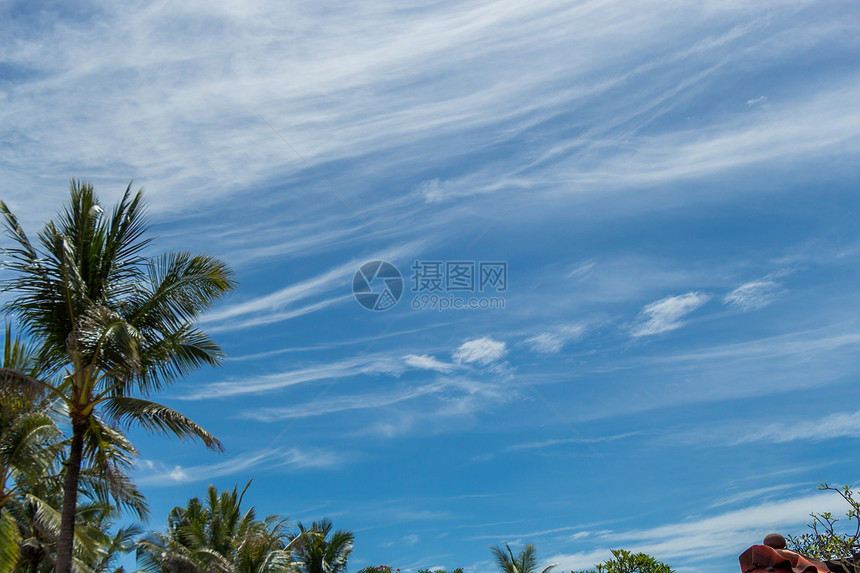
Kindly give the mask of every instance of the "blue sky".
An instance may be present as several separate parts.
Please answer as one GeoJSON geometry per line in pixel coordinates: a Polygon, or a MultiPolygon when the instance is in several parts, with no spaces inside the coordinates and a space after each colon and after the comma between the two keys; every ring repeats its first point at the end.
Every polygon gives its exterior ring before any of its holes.
{"type": "Polygon", "coordinates": [[[815,491],[817,482],[854,483],[858,478],[853,452],[860,437],[858,163],[860,147],[860,12],[853,2],[516,2],[368,2],[0,3],[0,194],[31,232],[60,208],[72,176],[92,181],[107,205],[132,181],[147,192],[158,250],[206,251],[231,263],[242,285],[203,322],[229,355],[222,368],[198,373],[159,396],[221,437],[227,453],[131,431],[142,452],[135,475],[153,507],[150,527],[161,528],[169,509],[205,492],[208,482],[225,489],[255,479],[246,498],[263,514],[281,514],[306,523],[326,516],[357,535],[351,570],[384,563],[398,568],[463,567],[470,573],[491,572],[489,544],[534,542],[543,561],[567,569],[591,567],[618,547],[645,551],[683,571],[736,571],[738,554],[770,532],[801,533],[810,511],[843,510],[837,500],[815,491]],[[411,266],[416,262],[506,262],[509,280],[501,309],[415,310],[411,266]],[[389,260],[405,277],[404,297],[390,310],[372,312],[357,304],[350,288],[357,268],[371,260],[389,260]]]}

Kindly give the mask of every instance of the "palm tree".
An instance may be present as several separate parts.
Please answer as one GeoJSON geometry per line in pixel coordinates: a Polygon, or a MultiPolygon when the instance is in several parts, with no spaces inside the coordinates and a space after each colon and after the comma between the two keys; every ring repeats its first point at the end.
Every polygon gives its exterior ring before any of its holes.
{"type": "Polygon", "coordinates": [[[22,540],[17,521],[10,510],[15,499],[25,495],[29,476],[38,475],[54,465],[60,451],[61,432],[50,415],[41,386],[31,377],[38,374],[33,371],[32,354],[20,338],[12,335],[11,326],[7,324],[0,373],[0,571],[10,570],[19,559],[22,540]]]}
{"type": "Polygon", "coordinates": [[[213,302],[236,286],[232,272],[222,261],[209,257],[174,252],[149,259],[141,254],[151,241],[142,237],[146,231],[142,190],[132,195],[130,184],[110,216],[105,215],[90,184],[72,181],[69,202],[55,221],[49,221],[38,235],[38,245],[32,244],[6,203],[0,202],[7,232],[15,246],[5,251],[13,277],[5,282],[4,289],[18,294],[5,308],[16,316],[38,346],[38,367],[59,382],[41,382],[49,393],[64,404],[72,432],[64,479],[61,529],[58,542],[56,573],[68,573],[71,568],[78,487],[83,459],[99,455],[96,451],[84,448],[88,438],[96,445],[106,430],[102,416],[122,425],[136,424],[148,430],[201,439],[208,448],[221,449],[220,441],[185,416],[145,397],[203,365],[217,365],[224,353],[206,334],[194,327],[194,322],[213,302]]]}
{"type": "MultiPolygon", "coordinates": [[[[62,492],[58,491],[56,496],[45,495],[44,490],[39,496],[30,494],[13,499],[9,505],[9,513],[14,519],[19,530],[20,557],[14,573],[29,573],[46,572],[55,569],[57,541],[60,530],[60,514],[53,506],[59,506],[62,500],[62,492]]],[[[75,569],[81,573],[106,573],[120,553],[128,552],[133,549],[133,537],[141,533],[137,526],[121,528],[112,534],[108,532],[114,527],[111,519],[119,515],[114,507],[99,501],[86,501],[78,504],[73,559],[75,569]]]]}
{"type": "Polygon", "coordinates": [[[50,466],[59,452],[58,444],[62,434],[49,414],[50,408],[44,397],[44,390],[33,377],[39,374],[32,369],[32,354],[20,338],[12,335],[11,326],[7,324],[2,361],[0,365],[0,511],[13,496],[20,493],[22,486],[21,476],[26,473],[39,472],[50,466]]]}
{"type": "MultiPolygon", "coordinates": [[[[3,522],[9,527],[0,540],[5,551],[0,556],[0,571],[12,570],[33,573],[53,568],[60,523],[59,507],[62,503],[62,459],[67,443],[55,421],[60,412],[37,379],[42,374],[36,370],[32,348],[11,333],[11,325],[7,324],[0,373],[0,500],[3,522]]],[[[106,500],[110,488],[123,505],[135,510],[141,518],[147,509],[141,495],[123,475],[117,475],[111,470],[130,460],[126,454],[133,449],[122,434],[104,426],[100,445],[92,444],[94,436],[88,435],[88,447],[103,454],[94,466],[82,468],[81,490],[88,501],[78,504],[75,560],[79,571],[105,572],[119,552],[128,546],[129,536],[137,531],[133,528],[120,528],[113,538],[104,533],[112,526],[106,519],[117,514],[106,500]],[[107,478],[114,476],[108,488],[107,478]]]]}
{"type": "MultiPolygon", "coordinates": [[[[490,547],[501,573],[538,573],[538,564],[536,554],[536,549],[532,543],[525,545],[521,552],[515,557],[507,543],[503,549],[498,546],[492,546],[490,547]]],[[[559,564],[551,564],[540,571],[540,573],[546,573],[559,564]]]]}
{"type": "Polygon", "coordinates": [[[197,498],[190,499],[186,507],[176,507],[169,513],[167,534],[152,533],[138,543],[138,563],[143,565],[143,570],[153,573],[271,573],[288,571],[295,568],[290,553],[303,539],[294,539],[286,546],[285,520],[277,516],[269,516],[264,521],[257,520],[254,507],[242,514],[240,506],[250,481],[240,494],[235,486],[232,491],[224,491],[219,494],[214,486],[210,485],[205,505],[197,498]]]}
{"type": "Polygon", "coordinates": [[[353,533],[345,530],[338,530],[328,537],[332,527],[332,522],[326,518],[318,522],[313,522],[311,527],[307,529],[299,522],[297,525],[299,532],[292,537],[305,537],[304,543],[295,552],[303,573],[340,573],[345,572],[348,558],[353,549],[354,537],[353,533]]]}

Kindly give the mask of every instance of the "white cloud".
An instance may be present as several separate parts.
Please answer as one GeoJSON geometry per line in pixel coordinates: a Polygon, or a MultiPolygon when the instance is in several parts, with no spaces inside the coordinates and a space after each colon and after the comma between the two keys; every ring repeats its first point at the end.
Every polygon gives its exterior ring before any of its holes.
{"type": "Polygon", "coordinates": [[[308,367],[249,378],[233,379],[199,386],[190,393],[176,397],[185,400],[198,400],[230,397],[274,391],[301,384],[323,380],[339,380],[363,374],[386,374],[396,376],[402,373],[405,368],[401,360],[389,354],[373,354],[365,356],[360,355],[342,360],[308,367]]]}
{"type": "Polygon", "coordinates": [[[507,351],[505,342],[495,340],[488,337],[483,337],[466,341],[452,354],[455,361],[466,364],[473,363],[481,365],[487,365],[502,359],[507,351]]]}
{"type": "Polygon", "coordinates": [[[677,566],[687,560],[700,564],[707,560],[714,560],[716,566],[736,564],[737,556],[748,547],[761,541],[765,533],[772,531],[797,531],[812,512],[826,512],[841,513],[846,510],[845,503],[837,494],[825,493],[763,503],[706,517],[696,516],[685,520],[645,529],[621,531],[606,531],[587,536],[588,545],[593,549],[576,553],[552,555],[548,560],[561,563],[561,570],[590,568],[611,556],[608,549],[622,547],[635,552],[642,551],[677,566]]]}
{"type": "Polygon", "coordinates": [[[561,445],[593,443],[602,443],[625,439],[636,436],[641,435],[640,431],[590,438],[577,438],[557,439],[511,445],[505,448],[505,451],[530,450],[550,448],[561,445]]]}
{"type": "Polygon", "coordinates": [[[270,448],[253,452],[247,452],[217,463],[189,466],[175,465],[171,466],[154,460],[139,460],[135,482],[144,485],[166,485],[207,480],[227,475],[246,474],[251,470],[259,471],[265,469],[285,468],[300,469],[329,469],[337,467],[350,460],[351,456],[321,449],[298,447],[290,448],[270,448]]]}
{"type": "Polygon", "coordinates": [[[731,505],[735,505],[741,502],[758,499],[762,500],[770,496],[776,492],[783,492],[788,489],[796,488],[801,486],[808,487],[809,483],[791,483],[787,484],[782,484],[745,491],[731,495],[715,501],[708,505],[707,509],[711,509],[722,506],[731,505]]]}
{"type": "Polygon", "coordinates": [[[325,400],[314,400],[285,407],[259,408],[246,410],[240,414],[242,418],[268,422],[284,419],[307,418],[358,410],[371,410],[397,405],[400,418],[392,417],[384,419],[376,428],[383,434],[393,435],[411,427],[421,416],[440,417],[469,415],[489,405],[513,399],[516,394],[495,384],[456,377],[446,377],[424,384],[399,385],[393,389],[336,396],[327,395],[325,400]],[[424,404],[408,410],[404,403],[424,397],[432,397],[437,406],[424,404]]]}
{"type": "Polygon", "coordinates": [[[418,247],[417,243],[409,243],[398,247],[384,250],[373,254],[362,260],[354,259],[332,267],[303,281],[297,282],[265,295],[259,296],[252,299],[219,308],[205,315],[201,323],[207,325],[208,331],[231,330],[278,322],[313,312],[352,298],[352,294],[348,291],[353,276],[362,264],[371,260],[395,260],[415,252],[418,247]],[[320,300],[298,307],[294,306],[308,299],[321,298],[336,290],[343,293],[333,297],[328,296],[320,300]]]}
{"type": "Polygon", "coordinates": [[[592,260],[579,263],[572,268],[566,275],[566,278],[570,278],[580,282],[587,280],[594,270],[596,262],[592,260]]]}
{"type": "MultiPolygon", "coordinates": [[[[854,352],[860,342],[860,333],[851,331],[839,331],[844,329],[844,325],[831,325],[825,328],[795,332],[733,344],[720,345],[687,353],[663,356],[649,357],[646,362],[651,363],[682,364],[689,369],[701,369],[703,364],[723,364],[739,362],[759,363],[767,359],[772,363],[784,363],[792,358],[799,361],[808,362],[818,357],[832,355],[837,352],[854,352]]],[[[815,383],[820,385],[820,380],[815,383]]]]}
{"type": "Polygon", "coordinates": [[[770,443],[783,443],[795,441],[819,441],[837,438],[860,438],[860,411],[849,413],[836,413],[817,419],[796,420],[789,423],[783,422],[769,424],[758,428],[735,441],[735,445],[759,442],[770,443]]]}
{"type": "Polygon", "coordinates": [[[566,341],[560,336],[554,333],[545,332],[525,340],[525,343],[534,351],[540,353],[552,354],[560,352],[566,341]]]}
{"type": "Polygon", "coordinates": [[[449,372],[457,366],[455,364],[447,363],[440,361],[433,356],[409,354],[403,357],[405,363],[411,367],[419,369],[430,370],[441,372],[449,372]]]}
{"type": "Polygon", "coordinates": [[[765,96],[759,96],[759,97],[747,100],[746,104],[748,106],[761,105],[765,104],[768,100],[769,99],[765,96]]]}
{"type": "Polygon", "coordinates": [[[771,280],[761,279],[759,280],[751,281],[739,286],[724,297],[723,302],[728,305],[736,307],[744,311],[761,309],[772,302],[781,291],[781,284],[771,280]]]}
{"type": "Polygon", "coordinates": [[[692,291],[681,295],[668,297],[645,306],[640,313],[638,321],[631,330],[632,336],[637,337],[654,335],[674,330],[683,326],[682,318],[705,304],[712,297],[704,293],[692,291]]]}
{"type": "MultiPolygon", "coordinates": [[[[771,146],[770,157],[784,153],[779,144],[810,149],[856,134],[856,106],[788,101],[750,127],[749,107],[735,123],[720,121],[717,129],[647,140],[636,133],[644,115],[663,113],[690,82],[677,81],[696,75],[699,81],[762,54],[785,50],[780,32],[791,35],[794,49],[833,37],[833,30],[807,25],[797,29],[765,28],[758,16],[777,19],[789,8],[734,5],[717,16],[725,22],[717,32],[698,8],[669,9],[653,0],[631,10],[616,3],[573,5],[548,0],[527,4],[499,0],[490,14],[483,3],[437,4],[420,11],[393,10],[373,3],[341,6],[338,16],[343,25],[313,25],[322,14],[310,4],[275,11],[263,5],[228,10],[198,2],[190,12],[167,3],[120,10],[103,4],[92,18],[64,21],[64,26],[14,27],[3,47],[3,60],[21,73],[1,93],[14,184],[9,186],[21,200],[43,190],[45,176],[60,181],[59,198],[70,164],[108,181],[139,173],[160,197],[153,206],[166,214],[199,202],[213,204],[269,181],[285,181],[308,170],[259,118],[258,111],[315,166],[371,152],[390,156],[412,143],[443,137],[448,145],[423,145],[422,164],[456,155],[475,140],[454,146],[456,135],[491,128],[480,142],[493,144],[577,106],[596,106],[607,116],[623,118],[616,122],[601,117],[554,150],[557,140],[538,150],[536,161],[570,157],[570,148],[609,150],[634,148],[633,171],[607,161],[584,173],[579,161],[564,174],[604,185],[624,172],[634,179],[653,171],[672,177],[680,168],[720,170],[754,160],[771,146]],[[738,142],[761,152],[737,151],[738,142]],[[683,28],[701,39],[691,44],[683,28]],[[96,94],[89,88],[95,81],[104,87],[96,94]],[[602,109],[605,101],[619,102],[612,109],[602,109]],[[83,141],[77,135],[86,129],[92,136],[83,141]],[[575,30],[576,34],[558,35],[560,28],[575,30]],[[653,89],[631,89],[644,83],[653,89]]],[[[482,182],[449,190],[455,193],[499,187],[499,179],[527,182],[521,162],[499,178],[488,169],[482,182]]],[[[426,186],[431,195],[449,191],[430,177],[426,186]]],[[[413,152],[388,161],[414,164],[413,152]]],[[[31,213],[40,213],[40,202],[31,202],[31,213]]]]}
{"type": "Polygon", "coordinates": [[[585,327],[580,325],[566,326],[557,328],[551,331],[541,333],[525,340],[525,344],[535,352],[546,354],[554,354],[560,352],[564,345],[573,340],[580,339],[585,331],[585,327]]]}
{"type": "MultiPolygon", "coordinates": [[[[857,137],[860,133],[860,107],[850,94],[857,89],[856,80],[850,83],[805,99],[799,99],[773,106],[753,106],[751,110],[761,110],[754,119],[738,114],[732,123],[685,131],[675,131],[651,137],[636,137],[635,150],[631,153],[608,155],[597,168],[585,171],[572,168],[554,181],[576,184],[572,188],[602,188],[648,187],[710,176],[716,173],[732,172],[754,165],[763,166],[793,158],[800,162],[835,152],[841,153],[840,147],[856,150],[857,137]]],[[[704,72],[697,80],[702,80],[717,68],[704,72]]]]}

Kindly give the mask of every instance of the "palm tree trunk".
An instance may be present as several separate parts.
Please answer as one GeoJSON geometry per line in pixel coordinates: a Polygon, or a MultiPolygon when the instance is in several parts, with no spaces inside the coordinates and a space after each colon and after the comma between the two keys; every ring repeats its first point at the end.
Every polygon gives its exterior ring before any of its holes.
{"type": "Polygon", "coordinates": [[[64,495],[62,509],[60,534],[58,540],[55,568],[55,573],[70,573],[72,562],[79,476],[82,459],[83,445],[83,439],[87,423],[86,418],[79,415],[73,417],[72,430],[73,430],[69,456],[66,462],[66,473],[64,483],[64,495]]]}

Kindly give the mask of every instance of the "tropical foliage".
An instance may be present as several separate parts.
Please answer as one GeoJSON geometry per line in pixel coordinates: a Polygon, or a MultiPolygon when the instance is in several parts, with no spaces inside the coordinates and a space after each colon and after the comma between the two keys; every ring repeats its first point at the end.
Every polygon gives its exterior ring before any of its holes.
{"type": "Polygon", "coordinates": [[[310,528],[305,528],[301,522],[297,524],[298,532],[292,535],[293,539],[302,538],[303,542],[294,550],[294,555],[302,573],[341,573],[346,570],[347,560],[353,549],[354,537],[350,531],[339,530],[332,533],[332,522],[326,518],[318,522],[313,522],[310,528]]]}
{"type": "Polygon", "coordinates": [[[10,571],[19,560],[22,554],[31,548],[16,516],[20,507],[40,503],[39,499],[28,499],[33,493],[28,486],[33,483],[49,481],[58,470],[62,434],[50,414],[51,410],[49,401],[45,400],[42,388],[32,376],[36,376],[30,350],[19,337],[12,335],[11,326],[7,325],[5,334],[3,360],[0,366],[0,571],[10,571]]]}
{"type": "Polygon", "coordinates": [[[138,543],[137,557],[144,571],[155,573],[274,573],[296,569],[290,553],[304,541],[300,535],[287,544],[286,520],[277,516],[270,516],[263,520],[257,520],[254,508],[242,513],[240,506],[250,483],[240,492],[234,487],[232,491],[219,492],[210,484],[205,503],[198,498],[191,499],[186,507],[176,507],[170,512],[166,533],[151,533],[138,543]]]}
{"type": "Polygon", "coordinates": [[[831,486],[823,482],[817,488],[822,491],[832,491],[841,496],[848,506],[845,516],[848,520],[841,523],[839,518],[828,512],[810,514],[812,521],[807,523],[810,531],[795,537],[790,535],[787,538],[787,547],[812,558],[836,564],[849,571],[855,571],[858,567],[855,562],[855,556],[860,554],[860,500],[849,486],[831,486]]]}
{"type": "MultiPolygon", "coordinates": [[[[143,254],[148,244],[142,191],[132,194],[130,185],[109,216],[105,214],[90,184],[73,181],[67,206],[38,233],[38,242],[31,241],[6,203],[0,202],[6,229],[15,246],[6,250],[6,268],[14,274],[3,287],[15,295],[5,310],[16,316],[36,345],[36,368],[47,376],[39,381],[53,399],[61,401],[71,432],[65,465],[61,527],[57,551],[57,572],[67,573],[71,567],[79,482],[88,463],[99,468],[102,488],[114,494],[130,489],[123,464],[137,453],[112,424],[135,425],[154,431],[201,439],[209,448],[220,449],[218,440],[184,415],[144,398],[201,366],[218,364],[223,354],[219,347],[193,323],[213,302],[236,286],[232,272],[225,264],[214,258],[176,252],[148,258],[143,254]]],[[[119,505],[130,501],[119,496],[119,505]]]]}
{"type": "Polygon", "coordinates": [[[539,571],[536,550],[533,544],[530,543],[525,545],[521,551],[515,556],[507,543],[503,548],[496,546],[490,547],[494,557],[500,573],[546,573],[559,564],[551,564],[539,571]]]}
{"type": "MultiPolygon", "coordinates": [[[[380,565],[376,566],[370,566],[362,569],[357,573],[398,573],[401,571],[399,568],[395,569],[390,566],[386,565],[380,565]]],[[[417,573],[424,573],[424,570],[422,570],[417,573]]]]}
{"type": "Polygon", "coordinates": [[[621,549],[615,549],[610,551],[614,557],[596,566],[596,573],[673,573],[673,569],[668,565],[659,561],[653,557],[644,553],[634,553],[621,549]]]}
{"type": "MultiPolygon", "coordinates": [[[[62,502],[62,481],[57,479],[31,481],[24,489],[25,493],[12,499],[6,508],[18,531],[19,556],[14,571],[31,573],[52,571],[55,567],[57,542],[60,529],[60,514],[58,510],[62,502]]],[[[72,561],[75,570],[84,573],[110,571],[118,556],[131,550],[136,537],[141,533],[139,527],[133,526],[114,530],[114,520],[119,514],[113,506],[97,500],[89,500],[84,497],[78,504],[72,561]]]]}

